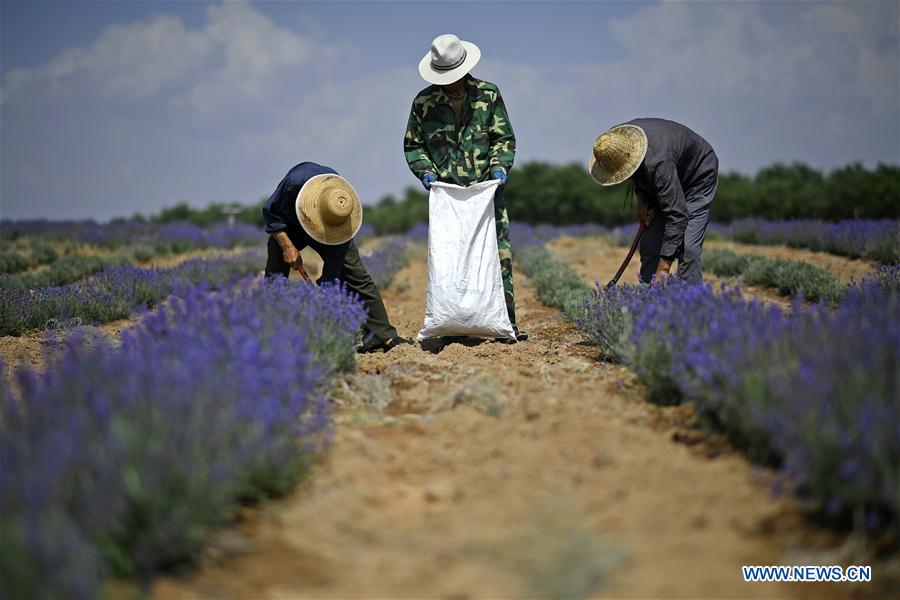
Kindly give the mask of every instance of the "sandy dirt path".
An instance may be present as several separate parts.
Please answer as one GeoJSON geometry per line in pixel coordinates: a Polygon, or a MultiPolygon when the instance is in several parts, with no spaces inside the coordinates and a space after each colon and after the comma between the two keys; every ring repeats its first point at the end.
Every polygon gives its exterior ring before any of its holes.
{"type": "MultiPolygon", "coordinates": [[[[740,565],[789,563],[796,550],[832,542],[802,520],[791,499],[775,499],[769,492],[770,473],[751,466],[725,444],[708,438],[690,425],[690,408],[659,408],[643,401],[641,388],[623,368],[598,362],[594,350],[553,310],[540,305],[525,278],[517,276],[519,324],[533,335],[530,341],[511,346],[493,343],[452,344],[433,354],[413,346],[360,358],[357,372],[341,380],[334,389],[336,429],[332,448],[304,485],[282,499],[245,511],[238,523],[219,534],[197,568],[158,581],[152,593],[157,598],[466,598],[536,597],[719,598],[827,597],[846,593],[842,588],[811,586],[801,588],[742,582],[740,565]]],[[[426,268],[421,254],[399,273],[384,299],[400,333],[413,338],[423,321],[426,268]]]]}

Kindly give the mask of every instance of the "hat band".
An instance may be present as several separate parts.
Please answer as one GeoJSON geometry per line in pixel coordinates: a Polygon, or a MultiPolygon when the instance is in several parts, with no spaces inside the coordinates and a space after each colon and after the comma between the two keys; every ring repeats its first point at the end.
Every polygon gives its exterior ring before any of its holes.
{"type": "Polygon", "coordinates": [[[452,64],[448,65],[438,65],[433,59],[431,62],[431,66],[434,70],[441,71],[448,71],[456,68],[462,64],[465,60],[467,56],[467,52],[465,48],[463,48],[463,52],[461,56],[457,61],[452,64]]]}

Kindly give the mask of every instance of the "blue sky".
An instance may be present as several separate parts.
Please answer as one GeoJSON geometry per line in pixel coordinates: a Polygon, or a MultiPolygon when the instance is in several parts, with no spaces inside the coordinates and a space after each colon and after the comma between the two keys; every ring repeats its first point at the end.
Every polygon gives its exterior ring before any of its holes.
{"type": "Polygon", "coordinates": [[[411,99],[424,85],[415,68],[435,35],[452,32],[481,46],[482,60],[473,73],[500,85],[518,140],[518,159],[585,163],[593,138],[609,126],[637,116],[660,116],[682,121],[706,137],[717,150],[723,168],[752,173],[771,162],[799,160],[826,169],[854,161],[900,163],[900,4],[893,2],[764,3],[760,2],[565,2],[424,4],[375,2],[213,2],[1,2],[0,7],[0,213],[3,218],[111,217],[154,212],[181,199],[198,206],[214,201],[253,201],[269,193],[291,165],[306,159],[331,165],[352,181],[367,203],[415,183],[403,160],[401,143],[411,99]]]}

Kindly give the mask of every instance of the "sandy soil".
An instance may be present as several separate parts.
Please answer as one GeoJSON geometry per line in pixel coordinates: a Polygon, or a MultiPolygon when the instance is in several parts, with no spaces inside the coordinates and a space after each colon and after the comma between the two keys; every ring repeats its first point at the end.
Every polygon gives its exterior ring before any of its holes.
{"type": "MultiPolygon", "coordinates": [[[[429,352],[413,346],[360,357],[357,373],[345,377],[334,387],[336,430],[332,448],[304,485],[285,498],[244,512],[240,521],[215,537],[199,568],[158,581],[152,595],[159,598],[429,598],[591,596],[637,598],[837,597],[849,593],[847,586],[790,587],[742,582],[741,564],[795,564],[799,552],[826,552],[838,542],[828,533],[810,527],[790,498],[775,498],[769,493],[770,473],[752,466],[720,440],[711,439],[691,424],[691,407],[659,408],[642,401],[642,390],[624,368],[598,362],[595,351],[555,311],[540,305],[523,277],[517,276],[519,323],[533,339],[513,346],[489,342],[455,343],[429,352]]],[[[423,323],[425,268],[423,256],[401,271],[384,299],[401,334],[412,338],[423,323]]]]}

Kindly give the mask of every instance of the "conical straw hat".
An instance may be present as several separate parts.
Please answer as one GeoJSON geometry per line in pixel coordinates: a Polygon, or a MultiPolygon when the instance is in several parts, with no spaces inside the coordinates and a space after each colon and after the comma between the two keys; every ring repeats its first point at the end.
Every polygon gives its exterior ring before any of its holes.
{"type": "Polygon", "coordinates": [[[343,178],[334,174],[321,174],[310,178],[302,187],[296,199],[296,210],[299,221],[305,232],[318,242],[328,245],[337,245],[348,242],[356,235],[362,223],[362,207],[358,195],[350,184],[343,178]]]}
{"type": "Polygon", "coordinates": [[[643,129],[634,125],[624,124],[615,127],[597,137],[593,146],[593,152],[589,160],[589,171],[593,179],[602,186],[610,186],[623,182],[635,172],[642,162],[646,154],[647,148],[647,138],[643,129]]]}

